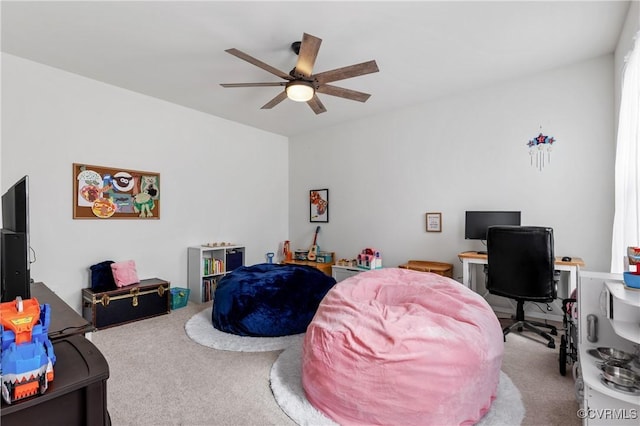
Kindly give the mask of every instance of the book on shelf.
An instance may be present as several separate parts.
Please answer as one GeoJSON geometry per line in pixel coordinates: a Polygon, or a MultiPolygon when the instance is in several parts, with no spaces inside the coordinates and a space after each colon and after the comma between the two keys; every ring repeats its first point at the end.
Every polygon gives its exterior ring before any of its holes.
{"type": "Polygon", "coordinates": [[[203,275],[208,275],[221,274],[225,272],[225,268],[224,261],[219,259],[211,258],[203,258],[203,275]]]}
{"type": "Polygon", "coordinates": [[[213,298],[218,281],[218,278],[204,278],[202,285],[202,302],[206,302],[212,300],[213,298]]]}

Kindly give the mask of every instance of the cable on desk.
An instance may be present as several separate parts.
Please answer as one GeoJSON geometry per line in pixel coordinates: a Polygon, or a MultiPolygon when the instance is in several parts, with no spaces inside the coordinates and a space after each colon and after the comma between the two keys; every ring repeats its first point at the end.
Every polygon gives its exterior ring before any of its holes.
{"type": "Polygon", "coordinates": [[[49,334],[50,338],[52,336],[64,335],[68,333],[66,332],[70,330],[78,331],[76,330],[89,329],[86,324],[82,326],[76,326],[63,328],[62,330],[56,331],[49,334]]]}

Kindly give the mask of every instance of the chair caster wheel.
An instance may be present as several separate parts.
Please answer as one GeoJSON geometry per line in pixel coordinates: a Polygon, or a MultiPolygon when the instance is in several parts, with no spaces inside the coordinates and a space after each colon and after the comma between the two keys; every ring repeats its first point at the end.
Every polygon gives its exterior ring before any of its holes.
{"type": "Polygon", "coordinates": [[[555,349],[555,343],[553,342],[548,342],[547,346],[550,348],[555,349]]]}
{"type": "Polygon", "coordinates": [[[555,336],[558,335],[557,330],[558,329],[551,329],[550,334],[555,336]]]}

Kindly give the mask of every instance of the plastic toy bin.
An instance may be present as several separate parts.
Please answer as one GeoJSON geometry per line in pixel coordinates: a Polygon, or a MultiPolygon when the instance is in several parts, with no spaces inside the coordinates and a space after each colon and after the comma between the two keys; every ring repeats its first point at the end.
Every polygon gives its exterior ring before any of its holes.
{"type": "Polygon", "coordinates": [[[189,297],[190,289],[186,288],[175,287],[170,289],[170,293],[171,307],[172,310],[178,309],[186,306],[189,297]]]}

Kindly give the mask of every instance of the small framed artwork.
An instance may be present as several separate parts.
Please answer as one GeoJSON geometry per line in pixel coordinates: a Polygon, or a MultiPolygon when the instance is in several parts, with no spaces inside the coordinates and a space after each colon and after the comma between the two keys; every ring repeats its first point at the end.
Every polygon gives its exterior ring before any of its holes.
{"type": "Polygon", "coordinates": [[[430,213],[426,213],[426,232],[442,232],[442,216],[440,212],[436,213],[432,212],[430,213]]]}
{"type": "Polygon", "coordinates": [[[318,189],[314,190],[310,190],[310,222],[322,222],[326,223],[329,222],[329,202],[328,198],[329,190],[327,189],[318,189]]]}

